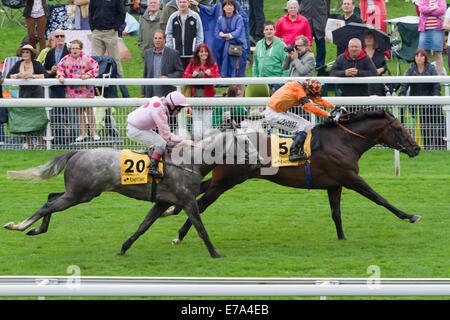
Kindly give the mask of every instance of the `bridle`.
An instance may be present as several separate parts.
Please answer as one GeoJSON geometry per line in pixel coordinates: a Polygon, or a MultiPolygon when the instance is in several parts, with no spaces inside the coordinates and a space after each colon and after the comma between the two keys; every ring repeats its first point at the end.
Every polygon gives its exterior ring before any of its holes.
{"type": "MultiPolygon", "coordinates": [[[[394,148],[399,151],[406,151],[408,150],[406,146],[405,146],[400,142],[401,140],[398,133],[399,131],[394,128],[393,128],[392,132],[393,140],[396,141],[395,147],[394,148]]],[[[394,118],[388,122],[388,124],[387,128],[391,126],[392,122],[393,122],[398,119],[394,118]]]]}
{"type": "MultiPolygon", "coordinates": [[[[357,133],[353,131],[342,125],[342,124],[338,122],[342,120],[345,121],[349,119],[349,118],[345,119],[341,118],[340,119],[336,124],[345,131],[353,135],[361,138],[374,143],[374,144],[378,144],[378,136],[377,139],[371,139],[363,135],[357,133]]],[[[393,129],[395,130],[392,130],[393,140],[397,142],[396,143],[394,148],[400,151],[406,151],[407,149],[400,141],[399,137],[397,133],[397,130],[393,129]]],[[[396,120],[398,119],[394,118],[390,120],[388,119],[384,119],[387,121],[387,125],[383,131],[382,132],[382,133],[389,128],[390,128],[392,123],[396,120]]]]}

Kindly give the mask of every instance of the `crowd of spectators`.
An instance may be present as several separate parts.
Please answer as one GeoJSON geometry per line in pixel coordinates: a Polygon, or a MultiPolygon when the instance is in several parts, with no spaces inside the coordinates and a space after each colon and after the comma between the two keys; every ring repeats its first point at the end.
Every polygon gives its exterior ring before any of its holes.
{"type": "MultiPolygon", "coordinates": [[[[141,0],[145,6],[140,16],[137,43],[144,66],[142,78],[196,78],[245,77],[250,63],[253,77],[311,77],[319,69],[325,67],[326,45],[325,29],[330,13],[329,0],[287,0],[285,12],[276,22],[264,20],[263,0],[188,0],[141,0]],[[315,55],[311,49],[315,42],[315,55]]],[[[56,29],[45,42],[45,25],[49,16],[49,10],[46,0],[27,0],[24,14],[27,25],[28,45],[22,46],[19,52],[21,59],[7,75],[11,78],[47,77],[60,79],[71,78],[89,79],[96,76],[99,68],[96,61],[82,51],[84,44],[80,41],[66,42],[64,30],[56,29]],[[38,57],[37,44],[41,50],[38,57]]],[[[444,29],[450,29],[450,11],[446,9],[445,0],[415,0],[420,21],[418,28],[420,34],[419,47],[427,58],[424,68],[416,60],[404,75],[426,75],[434,68],[437,75],[442,75],[443,69],[444,29]],[[431,52],[435,55],[436,68],[428,63],[431,52]],[[445,14],[445,21],[438,18],[445,14]]],[[[118,40],[124,28],[126,9],[122,0],[101,1],[89,0],[89,18],[94,56],[110,55],[113,59],[120,77],[125,77],[121,61],[118,40]]],[[[336,59],[329,72],[330,76],[345,77],[381,76],[387,72],[386,53],[379,50],[374,34],[368,31],[361,39],[351,39],[348,44],[338,45],[336,59]]],[[[75,143],[88,139],[87,122],[93,142],[100,140],[91,108],[79,108],[75,111],[62,107],[52,109],[50,117],[56,144],[67,144],[71,142],[66,136],[65,125],[75,121],[79,124],[75,143]]],[[[379,0],[360,1],[361,17],[355,13],[355,0],[342,0],[342,15],[332,16],[348,23],[372,23],[379,0]]],[[[356,82],[351,84],[339,85],[336,94],[344,96],[386,95],[386,87],[381,84],[363,84],[356,82]]],[[[192,112],[193,132],[205,133],[207,127],[213,127],[222,122],[224,112],[212,110],[192,112]]],[[[75,86],[55,85],[50,88],[50,98],[94,97],[93,88],[86,86],[75,86]]],[[[183,92],[186,96],[199,97],[214,97],[217,89],[212,85],[196,86],[184,86],[183,92]]],[[[169,85],[142,85],[141,97],[165,96],[177,88],[169,85]]],[[[42,86],[21,86],[19,97],[42,97],[42,86]]],[[[237,96],[245,92],[245,85],[236,85],[229,90],[228,96],[237,96]]],[[[10,119],[9,132],[14,132],[14,111],[6,117],[10,119]]],[[[280,88],[281,84],[273,83],[269,84],[270,95],[280,88]]],[[[0,121],[0,144],[4,141],[3,126],[0,121]]],[[[23,134],[42,132],[42,128],[33,128],[23,134]]],[[[408,86],[402,85],[402,94],[406,94],[408,86]]],[[[0,114],[0,120],[4,122],[5,114],[0,114]]],[[[171,119],[172,125],[176,126],[176,119],[171,119]]],[[[377,27],[383,29],[385,24],[377,27]]],[[[437,94],[437,88],[432,94],[437,94]]]]}

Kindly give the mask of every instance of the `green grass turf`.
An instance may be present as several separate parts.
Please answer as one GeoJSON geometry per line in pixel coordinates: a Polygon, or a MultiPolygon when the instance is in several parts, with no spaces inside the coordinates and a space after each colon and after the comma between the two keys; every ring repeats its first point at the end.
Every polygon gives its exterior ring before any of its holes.
{"type": "MultiPolygon", "coordinates": [[[[424,151],[415,160],[401,156],[401,177],[394,176],[393,151],[371,150],[360,160],[361,174],[371,186],[394,205],[408,213],[421,215],[423,219],[415,224],[400,220],[384,208],[380,207],[352,191],[344,190],[342,201],[343,228],[348,240],[338,241],[331,217],[326,192],[321,190],[300,190],[284,187],[262,180],[251,180],[228,191],[201,216],[217,251],[228,256],[224,259],[212,259],[195,231],[191,231],[180,246],[172,246],[171,241],[186,218],[185,214],[158,220],[130,249],[123,257],[115,256],[122,244],[137,228],[151,206],[148,202],[133,200],[117,194],[105,193],[92,201],[53,215],[48,233],[33,237],[4,229],[0,229],[0,275],[66,275],[66,268],[73,264],[80,266],[82,276],[178,276],[225,277],[366,277],[369,265],[380,266],[382,277],[416,278],[425,277],[449,277],[449,222],[450,154],[445,151],[424,151]]],[[[30,216],[46,202],[47,193],[64,191],[63,175],[46,181],[7,180],[6,171],[26,168],[42,164],[51,159],[57,152],[12,152],[0,151],[0,224],[22,221],[30,216]]]]}

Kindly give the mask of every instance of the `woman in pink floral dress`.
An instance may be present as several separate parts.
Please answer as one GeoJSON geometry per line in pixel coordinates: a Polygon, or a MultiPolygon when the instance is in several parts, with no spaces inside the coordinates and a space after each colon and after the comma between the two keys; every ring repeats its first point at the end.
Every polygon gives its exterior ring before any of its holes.
{"type": "MultiPolygon", "coordinates": [[[[98,75],[99,67],[98,63],[89,56],[82,52],[83,44],[80,40],[74,40],[70,42],[69,51],[70,53],[60,60],[57,71],[57,77],[63,85],[65,78],[72,79],[80,79],[84,80],[94,78],[98,75]]],[[[87,128],[85,114],[87,115],[92,138],[96,141],[101,140],[96,130],[94,113],[92,108],[78,108],[77,114],[80,125],[80,133],[75,142],[81,142],[87,139],[87,128]]],[[[68,85],[66,88],[66,98],[94,98],[94,90],[93,86],[83,85],[68,85]]]]}

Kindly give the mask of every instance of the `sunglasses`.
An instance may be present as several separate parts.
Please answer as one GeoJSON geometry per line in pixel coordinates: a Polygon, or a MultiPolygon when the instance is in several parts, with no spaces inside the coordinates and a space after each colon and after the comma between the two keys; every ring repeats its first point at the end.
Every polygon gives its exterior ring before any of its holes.
{"type": "Polygon", "coordinates": [[[66,36],[64,35],[55,35],[55,38],[63,38],[66,36]]]}

